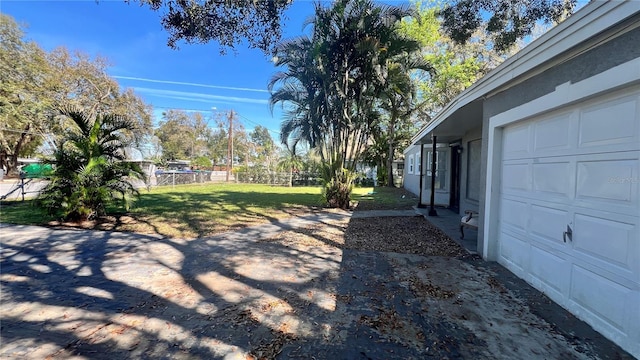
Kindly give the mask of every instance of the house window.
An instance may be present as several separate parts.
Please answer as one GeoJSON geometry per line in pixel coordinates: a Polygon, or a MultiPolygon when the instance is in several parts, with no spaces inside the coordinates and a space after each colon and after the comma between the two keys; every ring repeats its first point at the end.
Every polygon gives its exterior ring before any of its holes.
{"type": "Polygon", "coordinates": [[[416,174],[422,174],[422,166],[421,153],[417,153],[416,156],[416,174]]]}
{"type": "Polygon", "coordinates": [[[410,155],[408,158],[408,174],[413,174],[414,172],[414,159],[413,155],[410,155]]]}
{"type": "MultiPolygon", "coordinates": [[[[447,154],[445,150],[436,150],[436,162],[435,185],[435,190],[442,190],[446,188],[447,154]]],[[[431,189],[431,171],[432,151],[427,152],[427,170],[425,174],[425,189],[431,189]]]]}
{"type": "Polygon", "coordinates": [[[467,149],[468,149],[467,162],[467,188],[466,195],[468,199],[472,200],[479,201],[480,185],[481,161],[481,139],[468,142],[467,149]]]}

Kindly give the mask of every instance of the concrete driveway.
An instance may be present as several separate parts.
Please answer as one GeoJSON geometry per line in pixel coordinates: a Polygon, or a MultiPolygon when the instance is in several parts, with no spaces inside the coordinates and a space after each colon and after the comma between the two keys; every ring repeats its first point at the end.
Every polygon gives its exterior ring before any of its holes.
{"type": "Polygon", "coordinates": [[[547,359],[632,358],[554,305],[500,268],[472,257],[454,258],[345,250],[330,246],[288,246],[262,241],[285,229],[289,231],[343,217],[349,213],[322,213],[190,241],[123,233],[6,225],[0,226],[0,274],[1,290],[0,357],[11,359],[95,359],[148,358],[197,359],[297,358],[310,359],[414,359],[434,358],[505,359],[520,358],[547,359]],[[556,322],[543,315],[547,311],[556,322]]]}

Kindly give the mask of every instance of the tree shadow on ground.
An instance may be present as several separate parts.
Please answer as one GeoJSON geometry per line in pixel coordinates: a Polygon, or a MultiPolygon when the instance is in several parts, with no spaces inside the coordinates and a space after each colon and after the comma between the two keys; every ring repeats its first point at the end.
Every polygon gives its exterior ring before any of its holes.
{"type": "MultiPolygon", "coordinates": [[[[360,250],[348,236],[342,244],[319,233],[310,233],[322,246],[287,245],[270,240],[283,230],[309,236],[308,226],[319,225],[345,230],[334,221],[349,215],[342,213],[318,213],[306,217],[300,216],[210,237],[189,240],[111,232],[54,229],[20,226],[3,227],[1,234],[0,276],[2,317],[0,325],[0,357],[33,359],[84,356],[88,358],[167,358],[212,359],[230,356],[264,358],[390,359],[427,358],[493,358],[498,354],[489,352],[486,340],[461,324],[473,312],[447,311],[479,296],[460,287],[456,280],[487,287],[488,273],[471,272],[464,278],[451,279],[448,273],[453,267],[462,267],[468,260],[360,250]],[[419,276],[420,272],[432,274],[432,278],[419,276]]],[[[566,358],[573,358],[575,353],[565,352],[566,358]]]]}
{"type": "MultiPolygon", "coordinates": [[[[258,243],[254,240],[266,235],[261,230],[248,229],[223,237],[186,241],[108,232],[78,231],[23,227],[7,227],[3,229],[2,244],[2,343],[0,355],[30,358],[51,356],[63,358],[73,355],[82,355],[94,358],[134,357],[217,358],[236,353],[251,353],[260,357],[279,352],[284,342],[300,337],[309,337],[321,332],[323,316],[332,311],[332,284],[338,275],[340,253],[329,248],[311,252],[270,243],[258,243]]],[[[280,225],[274,225],[267,231],[277,231],[280,225]]]]}

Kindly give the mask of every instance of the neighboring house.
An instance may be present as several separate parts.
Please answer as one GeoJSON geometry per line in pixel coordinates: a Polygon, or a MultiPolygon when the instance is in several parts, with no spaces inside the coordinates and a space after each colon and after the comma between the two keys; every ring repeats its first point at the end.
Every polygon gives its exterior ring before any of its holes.
{"type": "Polygon", "coordinates": [[[157,168],[153,161],[149,160],[124,160],[127,162],[136,163],[140,168],[143,172],[145,177],[144,181],[137,179],[132,179],[132,182],[136,188],[141,188],[153,186],[157,186],[156,172],[155,174],[157,168]]]}
{"type": "Polygon", "coordinates": [[[396,159],[392,161],[392,166],[394,181],[394,185],[397,187],[403,187],[404,169],[404,160],[400,159],[396,159]]]}
{"type": "Polygon", "coordinates": [[[640,1],[594,1],[507,60],[458,96],[413,138],[412,146],[405,151],[405,188],[417,194],[422,193],[421,203],[429,206],[431,155],[433,136],[437,145],[437,167],[435,203],[455,208],[461,214],[468,209],[480,212],[477,250],[485,259],[499,262],[636,357],[640,357],[640,1]],[[420,192],[420,174],[424,175],[420,192]]]}
{"type": "Polygon", "coordinates": [[[170,171],[185,171],[190,170],[190,165],[191,161],[189,160],[170,160],[168,161],[167,162],[167,170],[170,171]]]}

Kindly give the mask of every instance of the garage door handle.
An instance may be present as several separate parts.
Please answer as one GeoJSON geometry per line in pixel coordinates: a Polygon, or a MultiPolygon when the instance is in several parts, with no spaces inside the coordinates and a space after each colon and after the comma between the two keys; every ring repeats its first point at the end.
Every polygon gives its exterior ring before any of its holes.
{"type": "Polygon", "coordinates": [[[564,233],[563,231],[563,240],[566,244],[567,240],[568,237],[569,241],[572,241],[572,230],[570,226],[568,225],[567,224],[567,229],[564,233]]]}

